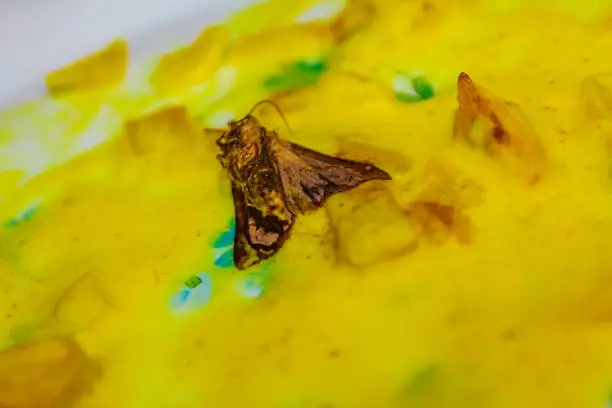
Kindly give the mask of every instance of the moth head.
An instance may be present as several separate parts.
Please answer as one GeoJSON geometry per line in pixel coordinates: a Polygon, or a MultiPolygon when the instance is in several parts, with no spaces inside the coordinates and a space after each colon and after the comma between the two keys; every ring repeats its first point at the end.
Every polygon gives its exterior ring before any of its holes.
{"type": "Polygon", "coordinates": [[[225,152],[237,147],[243,147],[260,143],[262,135],[263,127],[255,117],[249,114],[238,120],[228,122],[229,129],[221,135],[217,141],[217,145],[225,152]]]}

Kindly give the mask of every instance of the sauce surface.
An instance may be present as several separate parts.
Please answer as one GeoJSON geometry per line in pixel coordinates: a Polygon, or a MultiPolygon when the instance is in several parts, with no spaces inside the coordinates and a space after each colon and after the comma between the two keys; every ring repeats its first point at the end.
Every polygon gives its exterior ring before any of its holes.
{"type": "MultiPolygon", "coordinates": [[[[605,407],[612,379],[612,166],[612,7],[596,1],[441,1],[358,0],[347,2],[270,2],[242,12],[221,25],[206,29],[192,44],[156,59],[154,66],[128,67],[129,46],[119,40],[89,59],[48,76],[50,97],[0,113],[0,311],[0,350],[54,337],[71,336],[100,367],[100,375],[73,407],[276,407],[280,408],[403,407],[605,407]],[[229,119],[242,117],[255,102],[268,98],[278,103],[292,128],[290,134],[274,110],[263,106],[254,114],[281,136],[318,151],[375,163],[394,178],[333,197],[324,209],[299,218],[290,240],[272,260],[242,273],[232,268],[233,208],[227,178],[216,159],[215,134],[202,129],[224,127],[229,119]],[[509,148],[487,142],[488,129],[472,129],[469,143],[453,134],[459,72],[466,72],[491,99],[496,113],[517,108],[500,119],[511,139],[509,148]],[[535,139],[542,150],[536,155],[525,146],[535,139]]],[[[0,379],[16,366],[0,363],[0,379]]],[[[54,368],[42,377],[54,389],[54,368]]]]}

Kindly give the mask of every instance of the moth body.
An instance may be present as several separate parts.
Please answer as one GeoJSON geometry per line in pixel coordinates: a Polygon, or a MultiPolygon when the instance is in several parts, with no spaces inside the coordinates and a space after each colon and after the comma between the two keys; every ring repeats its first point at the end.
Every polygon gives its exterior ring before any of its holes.
{"type": "Polygon", "coordinates": [[[229,130],[220,136],[217,143],[221,150],[218,158],[222,166],[227,170],[232,186],[236,223],[234,242],[234,264],[239,269],[245,269],[273,256],[282,246],[289,236],[297,215],[320,208],[329,196],[339,192],[346,191],[370,180],[390,180],[390,175],[371,164],[338,158],[322,154],[279,138],[276,133],[267,129],[250,113],[240,120],[229,122],[229,130]]]}

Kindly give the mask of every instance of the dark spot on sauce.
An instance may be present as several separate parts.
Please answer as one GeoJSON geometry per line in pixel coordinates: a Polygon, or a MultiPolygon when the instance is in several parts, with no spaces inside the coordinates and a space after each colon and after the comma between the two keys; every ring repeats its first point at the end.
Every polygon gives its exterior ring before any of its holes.
{"type": "Polygon", "coordinates": [[[454,223],[455,217],[455,211],[452,206],[444,205],[437,203],[425,203],[425,208],[445,226],[448,228],[452,228],[454,223]]]}
{"type": "Polygon", "coordinates": [[[530,186],[533,186],[539,183],[541,179],[539,175],[535,175],[529,183],[530,186]]]}
{"type": "Polygon", "coordinates": [[[334,350],[330,350],[328,353],[329,358],[335,359],[340,358],[341,354],[341,351],[338,349],[332,349],[334,350]]]}
{"type": "Polygon", "coordinates": [[[496,125],[493,129],[493,137],[499,144],[503,144],[506,145],[510,143],[509,136],[501,126],[502,125],[496,125]]]}
{"type": "Polygon", "coordinates": [[[515,341],[516,339],[516,333],[514,329],[509,329],[511,328],[504,330],[503,334],[502,334],[504,339],[510,341],[515,341]]]}
{"type": "Polygon", "coordinates": [[[292,337],[293,337],[294,331],[293,329],[289,328],[285,330],[285,332],[279,341],[283,344],[287,344],[292,337]]]}
{"type": "Polygon", "coordinates": [[[460,322],[461,318],[459,314],[460,313],[454,312],[448,316],[447,321],[449,325],[454,325],[460,322]]]}

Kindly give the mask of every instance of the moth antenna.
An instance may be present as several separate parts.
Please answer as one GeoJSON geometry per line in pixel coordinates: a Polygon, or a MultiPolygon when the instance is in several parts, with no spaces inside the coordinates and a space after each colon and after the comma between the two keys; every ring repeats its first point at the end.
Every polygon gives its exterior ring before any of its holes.
{"type": "Polygon", "coordinates": [[[209,128],[207,127],[202,130],[206,133],[212,133],[221,134],[226,132],[227,130],[222,129],[218,128],[209,128]]]}
{"type": "Polygon", "coordinates": [[[293,134],[292,130],[287,121],[280,107],[274,102],[270,100],[260,100],[262,101],[257,102],[251,109],[247,115],[247,116],[252,114],[259,106],[265,103],[272,105],[276,110],[280,116],[284,123],[290,134],[293,134]]]}

